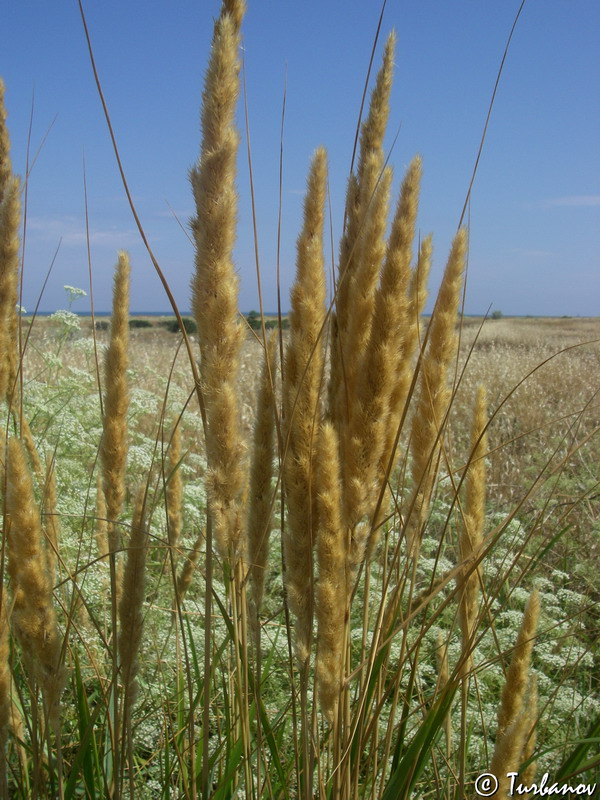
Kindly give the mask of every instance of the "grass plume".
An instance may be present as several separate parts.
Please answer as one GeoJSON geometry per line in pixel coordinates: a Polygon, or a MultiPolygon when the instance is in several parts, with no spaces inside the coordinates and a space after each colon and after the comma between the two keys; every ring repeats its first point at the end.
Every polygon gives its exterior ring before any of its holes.
{"type": "Polygon", "coordinates": [[[414,553],[422,533],[422,527],[429,505],[437,471],[441,445],[441,436],[449,406],[451,394],[448,385],[448,372],[456,352],[458,338],[455,330],[467,249],[467,234],[465,229],[461,229],[454,239],[429,327],[427,349],[423,358],[418,405],[413,420],[411,439],[411,448],[413,459],[412,473],[414,486],[411,521],[408,531],[409,546],[414,553]]]}
{"type": "Polygon", "coordinates": [[[32,476],[20,441],[15,437],[10,437],[8,444],[6,510],[10,528],[8,543],[8,569],[12,580],[13,606],[12,620],[25,654],[28,667],[42,690],[47,714],[55,732],[59,729],[60,700],[65,676],[62,661],[62,639],[58,630],[39,509],[35,500],[32,476]]]}
{"type": "Polygon", "coordinates": [[[3,79],[0,77],[0,205],[3,201],[12,177],[12,166],[10,156],[10,139],[7,124],[7,115],[5,103],[5,85],[3,79]]]}
{"type": "Polygon", "coordinates": [[[316,615],[318,624],[317,643],[317,678],[321,708],[332,723],[336,717],[344,664],[344,651],[347,599],[347,585],[346,562],[347,545],[341,511],[341,486],[337,436],[332,423],[325,421],[322,426],[319,434],[317,463],[316,467],[318,488],[317,503],[319,524],[317,544],[318,578],[316,589],[316,615]]]}
{"type": "Polygon", "coordinates": [[[192,280],[192,308],[198,328],[201,357],[200,368],[207,420],[206,444],[209,474],[208,485],[217,543],[222,556],[237,552],[240,546],[243,522],[244,452],[239,425],[239,406],[236,383],[239,366],[239,353],[244,333],[238,317],[238,280],[232,260],[237,210],[237,194],[235,186],[236,160],[239,138],[235,125],[235,109],[239,93],[239,63],[240,26],[245,6],[241,0],[233,0],[223,4],[221,14],[215,24],[210,62],[205,80],[202,117],[202,140],[199,161],[189,172],[197,210],[191,224],[196,250],[194,276],[192,280]]]}
{"type": "Polygon", "coordinates": [[[18,231],[20,220],[20,184],[18,178],[10,177],[6,181],[0,202],[0,399],[10,400],[15,387],[17,357],[16,324],[16,307],[18,299],[19,267],[19,249],[20,245],[18,231]]]}
{"type": "MultiPolygon", "coordinates": [[[[463,524],[460,531],[459,542],[461,560],[470,568],[469,560],[478,553],[483,541],[485,518],[485,503],[486,481],[485,455],[488,448],[486,429],[487,423],[487,406],[485,388],[480,386],[476,395],[471,432],[471,450],[467,469],[466,482],[465,505],[463,517],[463,524]]],[[[473,642],[472,638],[475,634],[478,611],[478,597],[482,578],[481,571],[478,567],[466,576],[459,576],[458,583],[460,594],[459,616],[462,635],[463,653],[465,657],[464,670],[467,673],[471,660],[468,655],[473,642]]]]}
{"type": "Polygon", "coordinates": [[[119,606],[119,643],[120,665],[125,689],[124,698],[130,714],[137,690],[136,677],[139,670],[138,660],[142,640],[143,626],[143,603],[145,595],[145,568],[148,545],[148,533],[145,520],[146,488],[142,487],[137,491],[130,534],[126,550],[126,559],[123,577],[123,588],[119,606]]]}
{"type": "Polygon", "coordinates": [[[277,360],[277,338],[275,332],[269,339],[265,350],[257,404],[257,410],[253,441],[253,456],[250,475],[249,497],[248,544],[249,574],[255,615],[259,615],[262,602],[267,569],[270,536],[273,523],[273,510],[274,502],[272,482],[274,475],[275,443],[275,416],[276,412],[275,383],[277,360]]]}
{"type": "Polygon", "coordinates": [[[8,792],[6,747],[7,743],[12,701],[10,665],[8,596],[3,584],[0,588],[0,796],[6,797],[8,792]]]}
{"type": "Polygon", "coordinates": [[[530,677],[530,662],[539,618],[540,608],[539,592],[536,588],[531,594],[525,609],[522,622],[506,676],[505,683],[498,712],[498,721],[495,746],[490,767],[492,773],[499,777],[499,791],[501,795],[507,792],[509,783],[508,772],[518,771],[528,738],[531,734],[530,717],[523,704],[530,677]]]}
{"type": "Polygon", "coordinates": [[[371,321],[370,315],[377,279],[382,243],[382,226],[387,216],[385,209],[388,201],[390,172],[383,174],[384,162],[383,142],[389,115],[389,103],[393,74],[393,66],[396,38],[392,31],[387,41],[382,62],[371,97],[368,115],[361,128],[359,159],[356,175],[351,175],[347,191],[344,233],[341,240],[335,310],[332,316],[332,366],[330,382],[330,409],[338,423],[338,435],[342,435],[339,421],[348,414],[347,385],[352,384],[355,365],[354,346],[367,340],[371,321]],[[362,303],[362,313],[350,314],[350,297],[362,303]]]}
{"type": "Polygon", "coordinates": [[[127,412],[129,401],[129,390],[127,378],[129,330],[128,326],[129,306],[130,262],[128,254],[120,251],[114,278],[110,344],[106,352],[104,368],[105,372],[104,429],[100,452],[103,475],[103,486],[108,524],[108,539],[111,555],[114,557],[120,547],[120,531],[118,522],[124,503],[126,488],[126,466],[128,445],[127,438],[127,412]]]}
{"type": "Polygon", "coordinates": [[[313,554],[316,527],[314,463],[317,433],[321,415],[320,390],[323,375],[324,341],[321,334],[325,315],[325,286],[323,236],[328,162],[323,148],[316,150],[310,169],[305,200],[303,229],[298,240],[296,277],[291,296],[290,331],[283,376],[283,417],[284,445],[283,478],[288,507],[287,528],[284,539],[284,550],[286,562],[286,586],[289,606],[296,619],[296,648],[301,664],[308,659],[312,635],[313,613],[313,554]]]}

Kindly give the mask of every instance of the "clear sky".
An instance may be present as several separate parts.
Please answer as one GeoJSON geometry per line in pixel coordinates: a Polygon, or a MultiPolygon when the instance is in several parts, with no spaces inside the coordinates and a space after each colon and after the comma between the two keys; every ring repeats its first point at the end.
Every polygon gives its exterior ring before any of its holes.
{"type": "MultiPolygon", "coordinates": [[[[599,0],[527,0],[509,51],[473,193],[470,214],[471,241],[466,313],[484,313],[490,305],[506,314],[600,315],[600,12],[599,0]]],[[[5,78],[14,171],[24,175],[33,95],[31,158],[39,151],[29,181],[23,305],[32,310],[58,244],[62,242],[40,307],[48,311],[65,306],[64,283],[88,289],[84,215],[83,160],[86,164],[96,309],[108,310],[116,250],[129,249],[134,267],[132,310],[165,310],[169,307],[137,233],[122,189],[93,79],[76,0],[24,0],[4,4],[0,32],[0,74],[5,78]]],[[[295,240],[300,227],[306,170],[314,147],[323,144],[329,151],[332,219],[335,255],[343,218],[343,201],[362,89],[380,9],[379,0],[249,0],[244,29],[245,68],[265,310],[276,309],[275,274],[281,108],[285,74],[287,78],[282,217],[282,288],[285,310],[295,264],[295,240]]],[[[193,210],[187,173],[200,148],[199,104],[217,0],[85,0],[84,4],[100,74],[129,183],[147,235],[182,309],[187,309],[194,251],[172,212],[185,227],[193,210]]],[[[398,44],[388,147],[400,130],[389,161],[395,166],[395,187],[412,155],[420,152],[425,164],[418,226],[423,234],[433,231],[435,249],[433,283],[437,284],[461,212],[502,53],[519,0],[388,0],[377,56],[378,64],[386,32],[395,27],[398,44]]],[[[240,211],[235,261],[241,276],[240,309],[258,307],[245,134],[244,130],[239,166],[240,211]]]]}

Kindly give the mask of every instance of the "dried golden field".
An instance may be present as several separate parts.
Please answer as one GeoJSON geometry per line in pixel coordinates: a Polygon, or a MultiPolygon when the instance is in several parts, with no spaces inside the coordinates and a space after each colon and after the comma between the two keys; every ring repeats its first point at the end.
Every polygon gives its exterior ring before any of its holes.
{"type": "MultiPolygon", "coordinates": [[[[491,479],[495,494],[511,501],[526,484],[526,477],[532,466],[538,466],[563,436],[565,448],[570,440],[581,440],[595,431],[600,423],[600,399],[596,395],[600,348],[600,318],[507,317],[496,320],[465,316],[460,327],[460,353],[456,368],[457,403],[452,407],[456,427],[466,431],[471,399],[477,384],[487,387],[492,423],[491,479]]],[[[163,386],[162,376],[168,375],[173,365],[173,381],[183,391],[192,392],[193,384],[179,336],[168,332],[160,325],[173,317],[135,317],[148,321],[152,327],[130,330],[131,365],[138,385],[160,396],[163,386]]],[[[261,363],[259,338],[249,330],[241,354],[240,393],[244,400],[244,424],[247,435],[252,430],[254,401],[261,363]]],[[[26,380],[48,369],[42,356],[57,348],[61,325],[50,318],[38,317],[32,326],[24,367],[26,380]]],[[[91,318],[82,317],[80,331],[70,334],[61,351],[64,368],[81,367],[81,342],[86,339],[90,344],[85,363],[94,372],[91,318]]],[[[592,461],[585,467],[584,453],[579,453],[584,471],[593,479],[596,466],[592,461]]],[[[108,331],[97,330],[96,337],[100,349],[108,342],[108,331]]],[[[26,320],[23,330],[27,333],[30,323],[26,320]]],[[[428,323],[423,319],[423,336],[428,323]]],[[[289,335],[283,332],[284,344],[289,335]]],[[[590,515],[594,506],[590,498],[590,515]]]]}
{"type": "MultiPolygon", "coordinates": [[[[560,318],[506,317],[499,319],[464,317],[460,327],[460,350],[455,372],[456,402],[452,404],[448,456],[457,475],[466,456],[472,399],[479,384],[486,386],[491,419],[488,473],[489,498],[498,512],[519,506],[518,518],[539,518],[540,529],[558,523],[571,526],[569,538],[577,537],[592,569],[600,557],[600,487],[598,483],[600,408],[597,384],[600,355],[600,318],[560,318]],[[533,484],[542,469],[556,473],[538,494],[533,484]]],[[[135,384],[162,403],[167,377],[172,371],[170,393],[182,405],[192,395],[193,381],[179,335],[174,335],[161,326],[172,317],[147,316],[151,327],[130,329],[130,362],[135,384]]],[[[262,361],[260,340],[249,328],[242,351],[239,385],[244,432],[249,442],[255,419],[255,400],[262,361]]],[[[47,356],[58,348],[62,329],[60,323],[41,316],[33,323],[25,361],[25,381],[50,375],[47,356]]],[[[91,376],[95,375],[91,318],[82,317],[80,330],[68,335],[60,353],[64,371],[82,368],[82,348],[86,349],[85,366],[91,376]]],[[[192,450],[202,451],[201,422],[193,396],[183,419],[192,450]]],[[[139,432],[153,438],[159,429],[154,403],[145,414],[142,407],[136,422],[139,432]]],[[[108,343],[109,331],[97,330],[96,336],[99,352],[108,343]]],[[[423,318],[423,336],[428,322],[423,318]]],[[[283,340],[286,344],[288,333],[284,331],[283,340]]]]}

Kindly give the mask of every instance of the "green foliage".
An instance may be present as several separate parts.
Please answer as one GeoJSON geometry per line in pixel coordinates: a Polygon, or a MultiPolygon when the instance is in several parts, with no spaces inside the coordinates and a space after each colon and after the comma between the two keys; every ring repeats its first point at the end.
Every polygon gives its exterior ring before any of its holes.
{"type": "MultiPolygon", "coordinates": [[[[268,331],[269,330],[279,327],[279,321],[276,319],[266,320],[265,327],[268,331]]],[[[286,316],[281,319],[281,330],[288,330],[290,326],[289,325],[289,320],[286,316]]]]}
{"type": "MultiPolygon", "coordinates": [[[[260,314],[257,311],[253,310],[246,315],[246,321],[251,328],[256,331],[260,331],[262,327],[260,314]]],[[[272,330],[279,327],[279,320],[276,318],[269,318],[265,320],[265,330],[272,330]]],[[[282,330],[289,330],[289,319],[286,317],[282,317],[281,322],[281,326],[282,330]]]]}
{"type": "Polygon", "coordinates": [[[254,330],[260,330],[261,326],[261,320],[260,315],[256,310],[252,310],[247,314],[246,318],[248,325],[254,330]]]}
{"type": "MultiPolygon", "coordinates": [[[[180,333],[180,328],[179,323],[177,319],[170,319],[160,322],[161,326],[172,333],[180,333]]],[[[197,323],[191,318],[187,317],[183,317],[182,320],[184,328],[187,334],[193,334],[197,332],[197,323]]]]}
{"type": "Polygon", "coordinates": [[[152,328],[153,326],[152,322],[148,320],[144,319],[137,318],[129,319],[129,327],[133,329],[145,329],[152,328]]]}

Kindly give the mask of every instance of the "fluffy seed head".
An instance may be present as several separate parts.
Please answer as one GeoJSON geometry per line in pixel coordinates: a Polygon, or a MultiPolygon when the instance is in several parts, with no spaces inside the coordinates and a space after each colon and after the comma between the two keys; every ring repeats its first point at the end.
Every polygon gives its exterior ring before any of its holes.
{"type": "Polygon", "coordinates": [[[498,715],[498,735],[503,734],[510,726],[521,712],[529,678],[529,670],[534,642],[540,611],[540,599],[538,590],[534,589],[528,600],[507,673],[506,680],[498,715]]]}
{"type": "Polygon", "coordinates": [[[130,711],[137,691],[136,677],[139,667],[138,657],[141,645],[143,629],[143,604],[145,593],[145,569],[148,544],[148,533],[145,523],[145,485],[137,491],[122,584],[122,590],[119,602],[119,652],[121,669],[130,711]]]}
{"type": "Polygon", "coordinates": [[[12,166],[10,158],[10,140],[6,123],[7,115],[4,99],[5,97],[5,85],[3,79],[0,77],[0,204],[2,203],[8,186],[11,180],[12,172],[12,166]]]}
{"type": "Polygon", "coordinates": [[[286,564],[286,583],[289,605],[296,619],[296,642],[298,657],[304,663],[308,657],[312,632],[313,601],[312,593],[314,531],[316,524],[315,513],[314,458],[317,432],[321,416],[320,393],[324,357],[322,331],[325,314],[325,282],[323,248],[324,209],[326,195],[327,167],[325,151],[321,148],[315,152],[309,176],[304,208],[304,225],[297,244],[297,270],[291,298],[290,333],[283,378],[284,432],[284,447],[283,478],[288,504],[288,522],[284,545],[286,564]]]}
{"type": "Polygon", "coordinates": [[[254,444],[250,480],[248,531],[248,550],[250,577],[255,616],[259,613],[263,595],[267,566],[270,534],[272,525],[273,499],[272,481],[275,452],[275,380],[277,361],[277,335],[274,331],[268,342],[265,353],[257,404],[257,410],[254,434],[254,444]]]}
{"type": "Polygon", "coordinates": [[[534,640],[539,618],[540,606],[539,592],[536,588],[529,597],[507,674],[498,714],[498,725],[494,752],[489,770],[499,778],[499,796],[503,796],[507,793],[508,785],[507,773],[518,770],[531,729],[529,710],[523,707],[523,701],[530,677],[529,671],[534,640]]]}
{"type": "Polygon", "coordinates": [[[196,249],[195,272],[192,281],[192,309],[198,326],[201,355],[201,374],[207,421],[206,442],[208,469],[207,482],[217,545],[223,557],[236,556],[240,548],[245,480],[243,465],[244,455],[239,420],[239,404],[236,381],[239,365],[239,354],[244,332],[238,318],[238,280],[232,260],[237,210],[237,195],[235,187],[236,158],[239,138],[235,125],[235,110],[239,92],[239,64],[240,26],[245,6],[240,0],[227,0],[215,25],[211,55],[203,92],[202,141],[199,161],[190,173],[197,213],[191,224],[196,249]]]}
{"type": "MultiPolygon", "coordinates": [[[[360,254],[361,246],[359,240],[368,224],[369,213],[375,198],[377,186],[382,176],[384,161],[383,141],[389,116],[389,103],[393,74],[393,64],[396,37],[393,31],[388,38],[382,62],[371,97],[368,115],[361,128],[360,149],[356,174],[350,177],[347,191],[345,228],[340,245],[339,274],[333,330],[332,350],[335,362],[338,358],[343,358],[343,354],[338,352],[337,346],[346,347],[346,332],[350,319],[350,304],[353,292],[351,286],[355,272],[360,269],[361,261],[360,254]]],[[[341,391],[340,383],[343,379],[343,370],[338,370],[335,366],[332,370],[330,394],[337,399],[341,391]]],[[[371,214],[377,221],[378,214],[371,214]]]]}
{"type": "MultiPolygon", "coordinates": [[[[459,543],[462,562],[467,562],[482,544],[484,531],[486,475],[484,456],[488,449],[487,438],[485,431],[487,423],[487,408],[485,387],[479,386],[476,397],[471,432],[471,451],[467,468],[465,502],[463,524],[459,534],[459,543]]],[[[471,641],[476,625],[478,606],[478,597],[482,573],[478,567],[465,576],[459,576],[457,580],[460,596],[459,614],[464,654],[472,646],[471,641]]],[[[467,672],[472,659],[466,657],[463,669],[467,672]]]]}
{"type": "Polygon", "coordinates": [[[127,449],[127,413],[129,401],[129,390],[127,378],[129,329],[128,325],[129,301],[130,263],[127,253],[120,251],[114,279],[110,344],[105,355],[105,380],[104,429],[100,452],[109,527],[109,544],[111,552],[117,551],[121,542],[117,522],[122,510],[125,496],[125,484],[127,449]]]}
{"type": "Polygon", "coordinates": [[[318,580],[316,590],[316,613],[318,624],[317,651],[317,671],[319,698],[322,710],[332,723],[335,718],[341,684],[344,650],[344,628],[348,594],[346,582],[346,545],[341,514],[341,491],[337,436],[333,425],[328,421],[322,425],[319,435],[316,474],[318,490],[317,499],[319,524],[317,542],[318,580]]]}
{"type": "Polygon", "coordinates": [[[0,400],[6,399],[10,401],[14,386],[17,369],[17,317],[16,306],[18,298],[19,270],[19,239],[18,232],[20,217],[20,185],[17,177],[9,177],[5,182],[4,187],[0,187],[0,256],[0,400]]]}
{"type": "Polygon", "coordinates": [[[6,781],[6,761],[4,755],[11,712],[11,692],[10,687],[11,679],[9,666],[10,662],[9,631],[8,596],[2,585],[0,591],[0,793],[4,792],[4,796],[8,796],[6,781]]]}
{"type": "Polygon", "coordinates": [[[12,436],[8,443],[6,509],[9,522],[8,553],[8,568],[13,588],[14,602],[12,618],[29,667],[41,686],[48,714],[53,726],[58,726],[60,696],[64,683],[64,673],[61,655],[61,643],[53,604],[52,587],[48,571],[40,514],[34,497],[33,482],[20,441],[12,436]]]}
{"type": "MultiPolygon", "coordinates": [[[[372,322],[363,360],[358,359],[360,349],[352,348],[352,359],[358,363],[357,372],[356,398],[349,406],[349,439],[344,449],[345,475],[345,513],[348,526],[356,530],[354,538],[360,539],[359,531],[370,532],[369,524],[356,528],[361,518],[366,514],[370,522],[380,483],[385,475],[393,441],[389,434],[396,417],[391,415],[392,396],[402,374],[402,347],[407,326],[408,289],[412,243],[415,229],[421,166],[418,156],[412,162],[403,183],[381,272],[380,284],[374,294],[372,322]]],[[[357,549],[364,552],[364,543],[357,549]]]]}
{"type": "Polygon", "coordinates": [[[192,582],[194,572],[202,551],[202,545],[205,539],[205,531],[200,531],[191,549],[188,553],[185,561],[177,578],[176,590],[179,603],[182,602],[192,582]]]}
{"type": "Polygon", "coordinates": [[[448,372],[457,348],[457,335],[455,331],[467,249],[466,229],[461,229],[455,236],[430,324],[427,350],[423,359],[418,403],[413,420],[411,436],[411,446],[413,458],[412,475],[414,484],[413,513],[408,531],[409,545],[413,549],[417,541],[422,520],[427,511],[437,471],[441,434],[449,404],[448,372]]]}

